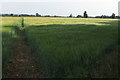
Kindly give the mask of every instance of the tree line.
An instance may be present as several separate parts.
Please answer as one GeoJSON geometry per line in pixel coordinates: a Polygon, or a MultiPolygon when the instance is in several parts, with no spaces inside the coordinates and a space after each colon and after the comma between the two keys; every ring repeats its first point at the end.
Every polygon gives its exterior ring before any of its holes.
{"type": "MultiPolygon", "coordinates": [[[[116,18],[120,18],[120,16],[115,16],[115,13],[111,13],[113,14],[110,16],[103,15],[101,16],[89,17],[87,13],[87,12],[86,10],[83,14],[83,17],[82,15],[78,15],[75,17],[80,18],[111,18],[115,19],[116,18]]],[[[71,13],[69,17],[73,17],[71,13]]]]}
{"type": "MultiPolygon", "coordinates": [[[[74,16],[71,14],[68,16],[66,17],[71,17],[72,19],[72,17],[79,18],[114,18],[112,19],[119,18],[120,20],[120,16],[116,16],[115,13],[111,13],[113,14],[110,16],[104,15],[92,17],[88,16],[87,11],[84,11],[83,15],[80,15],[74,16]]],[[[64,17],[66,16],[59,16],[53,15],[55,16],[46,15],[42,16],[41,14],[37,13],[35,15],[23,14],[1,14],[0,16],[15,16],[15,17],[17,16],[21,17],[19,16],[23,16],[36,17],[64,17]]]]}

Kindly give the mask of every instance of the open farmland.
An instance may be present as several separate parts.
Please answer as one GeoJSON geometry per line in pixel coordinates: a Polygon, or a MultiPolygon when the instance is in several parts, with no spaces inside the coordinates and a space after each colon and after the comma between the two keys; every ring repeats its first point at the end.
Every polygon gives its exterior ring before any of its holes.
{"type": "MultiPolygon", "coordinates": [[[[25,33],[24,36],[26,41],[31,47],[33,51],[37,58],[37,63],[34,63],[40,65],[41,70],[45,78],[46,77],[52,78],[55,77],[71,78],[78,77],[116,77],[117,75],[117,51],[115,51],[116,46],[118,46],[118,20],[116,19],[104,19],[84,18],[61,18],[35,17],[24,17],[25,28],[24,29],[25,33]],[[96,69],[101,69],[97,71],[96,73],[96,69]],[[102,65],[102,70],[101,68],[102,65]]],[[[13,38],[17,38],[17,34],[15,37],[15,31],[16,27],[21,29],[20,24],[20,22],[21,18],[19,17],[3,17],[3,28],[2,33],[3,31],[3,64],[5,60],[9,60],[10,53],[11,48],[9,47],[13,44],[11,44],[13,38]],[[7,32],[7,37],[5,34],[4,36],[4,31],[7,32]],[[12,36],[8,36],[12,34],[12,36]],[[6,44],[4,44],[4,40],[6,44]]]]}
{"type": "Polygon", "coordinates": [[[11,48],[12,44],[12,39],[16,37],[17,37],[15,30],[14,31],[15,27],[17,27],[19,24],[19,19],[18,21],[19,17],[18,19],[16,18],[12,19],[14,18],[2,18],[2,30],[1,28],[2,32],[2,53],[3,67],[2,69],[5,70],[5,67],[8,62],[9,58],[11,54],[11,52],[12,46],[11,48]]]}

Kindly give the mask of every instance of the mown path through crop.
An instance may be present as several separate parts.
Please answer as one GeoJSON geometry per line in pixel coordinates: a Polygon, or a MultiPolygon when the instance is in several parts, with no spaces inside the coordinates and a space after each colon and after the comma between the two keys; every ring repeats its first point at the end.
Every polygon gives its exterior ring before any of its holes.
{"type": "Polygon", "coordinates": [[[18,38],[14,38],[12,42],[12,51],[11,56],[9,60],[9,62],[6,67],[5,71],[3,73],[3,78],[38,78],[42,77],[40,70],[40,68],[38,66],[36,61],[37,61],[35,54],[31,49],[31,48],[26,42],[24,39],[25,38],[24,34],[24,30],[18,30],[18,36],[19,36],[18,38]]]}

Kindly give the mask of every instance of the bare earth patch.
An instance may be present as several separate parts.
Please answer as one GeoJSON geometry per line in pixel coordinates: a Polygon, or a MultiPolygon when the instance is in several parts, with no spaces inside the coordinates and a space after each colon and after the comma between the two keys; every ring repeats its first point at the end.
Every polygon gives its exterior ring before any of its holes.
{"type": "Polygon", "coordinates": [[[3,71],[3,78],[41,78],[42,76],[40,70],[40,68],[38,66],[36,60],[37,62],[36,58],[35,53],[32,52],[31,47],[27,44],[26,43],[24,39],[24,35],[21,30],[19,33],[19,38],[17,38],[13,39],[12,44],[13,45],[12,48],[12,52],[11,56],[9,60],[9,62],[6,67],[6,69],[7,70],[3,71]]]}

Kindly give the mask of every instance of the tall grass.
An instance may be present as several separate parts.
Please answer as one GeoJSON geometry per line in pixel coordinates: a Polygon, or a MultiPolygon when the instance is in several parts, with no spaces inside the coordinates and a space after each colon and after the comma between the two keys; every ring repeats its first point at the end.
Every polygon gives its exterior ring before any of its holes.
{"type": "Polygon", "coordinates": [[[15,17],[2,17],[2,32],[1,30],[2,34],[2,56],[3,70],[4,72],[5,68],[6,64],[7,64],[10,57],[12,53],[12,50],[11,52],[12,48],[12,42],[13,38],[17,38],[16,32],[15,29],[16,26],[19,26],[19,18],[15,17]]]}
{"type": "MultiPolygon", "coordinates": [[[[97,64],[101,61],[104,54],[109,53],[114,46],[117,45],[118,29],[118,24],[117,20],[109,19],[92,19],[86,18],[88,19],[74,18],[47,18],[41,17],[43,18],[33,17],[24,17],[24,24],[26,35],[26,36],[34,51],[36,52],[39,59],[38,64],[40,64],[42,70],[45,77],[89,77],[91,73],[92,69],[94,69],[97,64]]],[[[14,29],[17,27],[21,27],[21,18],[15,17],[3,17],[2,21],[3,25],[2,24],[3,30],[2,29],[3,36],[3,44],[2,42],[3,48],[3,62],[7,64],[7,60],[8,60],[11,53],[11,46],[12,46],[11,42],[13,38],[15,38],[14,32],[15,33],[16,33],[14,29]]]]}
{"type": "MultiPolygon", "coordinates": [[[[28,27],[26,29],[26,34],[28,38],[28,40],[31,44],[33,46],[33,50],[35,50],[38,54],[39,59],[39,63],[37,64],[41,64],[41,66],[44,72],[45,77],[89,77],[93,68],[100,62],[101,58],[113,48],[113,46],[117,45],[117,40],[118,34],[117,30],[118,30],[117,20],[107,20],[109,21],[102,19],[90,19],[86,20],[82,19],[67,19],[63,20],[61,17],[61,19],[57,19],[56,22],[54,22],[56,18],[54,20],[53,18],[51,19],[43,20],[43,23],[45,22],[44,21],[48,21],[46,24],[39,25],[38,26],[39,22],[38,23],[34,25],[30,23],[30,24],[34,26],[28,27]],[[45,25],[47,24],[51,23],[50,22],[53,23],[50,25],[45,25]],[[63,22],[60,24],[59,20],[63,22]],[[65,24],[64,22],[69,22],[65,24]],[[85,24],[82,23],[85,22],[85,24]],[[76,22],[71,22],[74,21],[76,22]]],[[[40,23],[42,23],[42,20],[41,21],[40,23]]],[[[37,21],[38,20],[34,21],[37,22],[37,21]]]]}
{"type": "Polygon", "coordinates": [[[3,27],[2,32],[2,54],[3,66],[5,66],[5,64],[6,64],[11,53],[11,47],[12,43],[11,45],[12,35],[12,29],[10,28],[3,27]]]}

